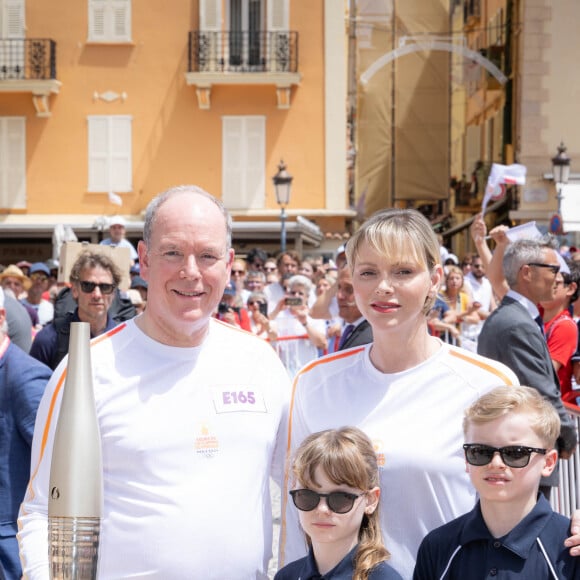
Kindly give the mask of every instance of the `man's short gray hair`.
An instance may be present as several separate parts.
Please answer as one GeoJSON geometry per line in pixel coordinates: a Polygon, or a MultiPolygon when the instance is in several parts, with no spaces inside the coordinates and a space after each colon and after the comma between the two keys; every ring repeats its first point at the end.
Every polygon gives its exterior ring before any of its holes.
{"type": "Polygon", "coordinates": [[[508,245],[503,258],[503,269],[506,280],[510,288],[517,286],[518,273],[524,265],[535,262],[541,262],[543,258],[543,250],[550,249],[557,251],[557,240],[551,236],[544,236],[543,238],[535,239],[526,239],[518,240],[508,245]]]}

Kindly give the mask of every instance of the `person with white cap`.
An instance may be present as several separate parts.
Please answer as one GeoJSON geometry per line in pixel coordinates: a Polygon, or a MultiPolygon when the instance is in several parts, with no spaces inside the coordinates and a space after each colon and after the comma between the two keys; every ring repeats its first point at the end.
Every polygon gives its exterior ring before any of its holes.
{"type": "Polygon", "coordinates": [[[109,231],[110,237],[103,239],[100,243],[101,245],[105,245],[113,247],[127,247],[130,251],[130,257],[133,263],[138,261],[138,255],[136,249],[130,241],[126,239],[126,221],[122,216],[116,215],[109,219],[109,231]]]}

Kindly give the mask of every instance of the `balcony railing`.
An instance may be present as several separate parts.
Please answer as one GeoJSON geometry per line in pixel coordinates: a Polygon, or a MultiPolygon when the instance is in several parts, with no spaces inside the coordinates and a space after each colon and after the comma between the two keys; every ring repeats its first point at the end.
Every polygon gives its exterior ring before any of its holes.
{"type": "Polygon", "coordinates": [[[296,73],[298,68],[298,33],[294,31],[272,32],[232,32],[210,31],[190,31],[189,36],[189,51],[188,68],[189,72],[245,73],[296,73]]]}
{"type": "Polygon", "coordinates": [[[0,38],[0,80],[45,80],[56,79],[56,41],[49,39],[10,39],[0,38]]]}
{"type": "Polygon", "coordinates": [[[479,21],[481,14],[481,0],[464,0],[464,20],[467,25],[472,21],[479,21]]]}

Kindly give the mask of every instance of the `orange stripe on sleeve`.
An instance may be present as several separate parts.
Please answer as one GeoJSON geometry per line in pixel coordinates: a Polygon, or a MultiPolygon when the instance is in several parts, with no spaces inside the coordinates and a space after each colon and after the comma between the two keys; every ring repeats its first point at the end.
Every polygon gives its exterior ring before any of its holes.
{"type": "Polygon", "coordinates": [[[91,340],[91,345],[97,344],[102,341],[116,334],[122,330],[126,327],[126,323],[122,323],[109,331],[103,334],[98,336],[91,340]]]}
{"type": "Polygon", "coordinates": [[[493,366],[486,363],[478,359],[473,358],[468,354],[461,353],[455,350],[450,350],[450,354],[463,360],[469,363],[479,367],[495,375],[501,379],[507,386],[514,386],[514,384],[510,378],[502,372],[493,366]]]}
{"type": "Polygon", "coordinates": [[[43,458],[52,421],[57,398],[66,378],[66,367],[58,381],[52,396],[44,428],[42,437],[38,463],[32,473],[27,487],[26,500],[30,499],[30,500],[34,499],[34,488],[32,483],[36,476],[43,458]]]}
{"type": "Polygon", "coordinates": [[[52,396],[48,414],[43,433],[40,452],[39,463],[41,462],[43,457],[53,416],[54,410],[59,392],[60,392],[66,378],[67,372],[67,368],[65,368],[59,380],[52,396]]]}

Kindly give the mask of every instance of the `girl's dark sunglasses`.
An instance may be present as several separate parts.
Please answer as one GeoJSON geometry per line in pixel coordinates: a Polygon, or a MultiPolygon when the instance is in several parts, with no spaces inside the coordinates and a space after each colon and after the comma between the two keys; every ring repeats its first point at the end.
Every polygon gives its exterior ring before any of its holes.
{"type": "Polygon", "coordinates": [[[313,511],[318,505],[321,498],[325,497],[328,508],[333,512],[341,514],[348,513],[352,509],[357,498],[365,494],[364,492],[360,494],[355,494],[347,492],[332,492],[328,494],[319,493],[308,489],[297,489],[289,492],[292,497],[295,506],[302,511],[313,511]]]}
{"type": "Polygon", "coordinates": [[[528,465],[532,453],[536,453],[545,455],[548,450],[524,446],[507,446],[499,448],[481,444],[464,444],[463,447],[465,454],[466,461],[470,464],[476,466],[483,466],[489,464],[492,460],[496,452],[498,452],[504,464],[507,466],[515,468],[522,468],[528,465]]]}

